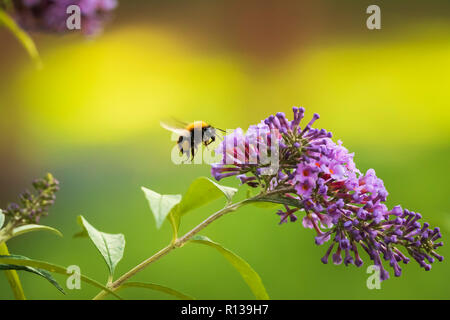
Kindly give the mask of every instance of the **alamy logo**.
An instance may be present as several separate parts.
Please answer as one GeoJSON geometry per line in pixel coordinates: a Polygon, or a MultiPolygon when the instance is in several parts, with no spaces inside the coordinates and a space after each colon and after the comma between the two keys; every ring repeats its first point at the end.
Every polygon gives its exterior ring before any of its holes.
{"type": "Polygon", "coordinates": [[[68,267],[66,271],[70,276],[67,278],[66,285],[69,290],[77,289],[77,290],[81,289],[81,274],[80,267],[76,265],[72,265],[68,267]]]}
{"type": "Polygon", "coordinates": [[[381,289],[380,271],[380,267],[376,265],[371,265],[367,267],[367,269],[366,273],[371,274],[369,273],[373,273],[373,274],[369,276],[366,282],[367,288],[370,290],[377,289],[381,289]]]}
{"type": "Polygon", "coordinates": [[[367,14],[371,14],[367,19],[366,24],[368,29],[371,30],[377,29],[381,29],[381,10],[379,6],[375,5],[371,5],[367,8],[366,12],[367,14]]]}
{"type": "Polygon", "coordinates": [[[81,10],[79,6],[77,5],[71,5],[67,7],[66,12],[69,16],[66,20],[66,27],[70,30],[80,30],[81,28],[81,10]]]}

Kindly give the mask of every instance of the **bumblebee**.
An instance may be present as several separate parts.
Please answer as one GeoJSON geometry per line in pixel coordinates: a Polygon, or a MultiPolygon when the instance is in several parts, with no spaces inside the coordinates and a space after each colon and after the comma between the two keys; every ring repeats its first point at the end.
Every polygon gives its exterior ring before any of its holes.
{"type": "Polygon", "coordinates": [[[203,121],[196,121],[192,123],[186,123],[178,121],[178,125],[170,125],[164,122],[160,123],[163,128],[172,132],[176,133],[179,137],[177,141],[177,145],[179,149],[181,155],[186,155],[188,160],[190,156],[192,161],[198,149],[198,146],[202,144],[205,146],[207,146],[214,142],[218,136],[217,134],[217,130],[224,132],[224,130],[214,127],[210,125],[203,121]]]}

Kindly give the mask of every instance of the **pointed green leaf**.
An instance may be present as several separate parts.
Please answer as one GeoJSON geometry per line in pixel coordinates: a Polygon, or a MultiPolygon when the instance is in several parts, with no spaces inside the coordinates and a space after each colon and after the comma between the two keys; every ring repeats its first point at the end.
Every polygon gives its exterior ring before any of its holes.
{"type": "Polygon", "coordinates": [[[269,297],[264,286],[260,277],[254,269],[244,260],[236,254],[220,245],[220,244],[213,241],[207,237],[199,235],[195,235],[192,239],[193,242],[207,245],[212,247],[218,250],[233,266],[241,275],[244,280],[250,288],[253,293],[257,299],[262,300],[268,300],[269,297]]]}
{"type": "MultiPolygon", "coordinates": [[[[53,264],[46,262],[30,259],[22,259],[12,256],[0,255],[0,264],[14,265],[21,266],[27,266],[39,269],[43,269],[52,272],[68,276],[67,269],[63,267],[53,264]]],[[[123,299],[113,291],[100,283],[88,277],[81,274],[80,277],[81,280],[100,289],[104,290],[113,295],[119,299],[123,299]]]]}
{"type": "Polygon", "coordinates": [[[163,292],[176,297],[183,300],[196,300],[192,297],[184,294],[180,292],[170,288],[160,285],[150,283],[132,282],[126,282],[119,288],[126,288],[130,287],[137,288],[145,288],[158,291],[163,292]]]}
{"type": "Polygon", "coordinates": [[[110,234],[102,232],[93,227],[83,216],[78,216],[78,223],[85,229],[93,243],[102,255],[108,267],[111,277],[114,273],[115,267],[122,258],[125,246],[125,238],[123,234],[110,234]]]}
{"type": "Polygon", "coordinates": [[[237,191],[235,188],[223,186],[205,177],[199,177],[191,183],[186,193],[179,204],[172,209],[169,215],[169,219],[172,225],[174,231],[174,235],[177,235],[181,218],[185,214],[223,196],[225,196],[228,203],[231,202],[232,198],[237,191]]]}
{"type": "Polygon", "coordinates": [[[2,228],[5,220],[5,216],[0,208],[0,229],[2,228]]]}
{"type": "Polygon", "coordinates": [[[231,202],[232,198],[237,191],[237,189],[220,185],[213,181],[205,177],[200,177],[193,181],[193,183],[189,187],[178,207],[178,214],[181,216],[192,210],[196,209],[206,204],[223,196],[225,196],[228,202],[231,202]]]}
{"type": "Polygon", "coordinates": [[[87,231],[83,228],[84,229],[78,232],[73,235],[73,238],[85,238],[89,237],[89,235],[87,231]]]}
{"type": "Polygon", "coordinates": [[[150,208],[155,218],[156,223],[156,227],[159,229],[162,225],[164,221],[173,207],[177,205],[181,200],[181,195],[162,195],[142,186],[142,189],[148,202],[149,202],[150,208]]]}
{"type": "MultiPolygon", "coordinates": [[[[280,205],[279,203],[269,202],[252,202],[251,204],[257,207],[262,208],[274,208],[279,206],[280,205]]],[[[247,198],[251,198],[255,196],[255,195],[257,195],[250,191],[252,190],[247,190],[247,198]]]]}
{"type": "Polygon", "coordinates": [[[282,196],[281,194],[271,194],[273,195],[264,196],[253,200],[254,203],[265,203],[269,202],[270,203],[283,204],[295,207],[302,209],[304,208],[303,203],[301,200],[291,198],[282,196]]]}
{"type": "Polygon", "coordinates": [[[271,202],[263,202],[257,201],[259,202],[253,202],[252,205],[259,208],[263,208],[272,209],[278,207],[279,207],[280,204],[279,203],[271,202]]]}
{"type": "MultiPolygon", "coordinates": [[[[22,266],[7,264],[0,264],[0,270],[16,270],[25,271],[36,274],[46,279],[61,292],[65,294],[64,290],[48,271],[45,270],[27,266],[22,266]]],[[[17,255],[9,255],[9,257],[18,259],[31,260],[28,258],[23,256],[17,255]]]]}
{"type": "Polygon", "coordinates": [[[62,233],[58,230],[49,226],[32,224],[28,224],[13,229],[12,237],[10,238],[15,237],[29,232],[42,231],[48,231],[57,235],[61,237],[63,237],[62,233]]]}

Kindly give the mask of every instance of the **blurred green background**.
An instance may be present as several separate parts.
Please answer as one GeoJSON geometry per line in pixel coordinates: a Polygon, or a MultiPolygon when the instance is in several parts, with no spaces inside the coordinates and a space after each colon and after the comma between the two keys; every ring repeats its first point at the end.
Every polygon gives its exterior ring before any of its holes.
{"type": "MultiPolygon", "coordinates": [[[[305,106],[309,118],[315,111],[323,117],[315,124],[330,131],[353,153],[361,172],[373,167],[390,192],[388,206],[399,205],[423,213],[424,220],[442,228],[444,243],[450,236],[450,202],[448,194],[450,145],[450,3],[446,1],[394,1],[380,3],[383,29],[370,31],[366,27],[368,1],[235,1],[121,1],[114,18],[99,37],[90,40],[78,35],[55,36],[33,33],[44,63],[43,70],[36,70],[20,44],[3,28],[0,32],[0,207],[6,207],[36,177],[52,172],[62,183],[56,204],[42,223],[56,227],[66,235],[61,239],[46,233],[28,234],[8,242],[10,252],[63,265],[80,265],[82,273],[106,283],[107,268],[89,240],[71,238],[78,230],[76,215],[83,214],[96,228],[109,233],[124,233],[127,243],[124,257],[116,271],[117,277],[167,244],[171,236],[169,223],[158,231],[140,187],[145,186],[161,193],[184,193],[192,180],[201,175],[209,176],[208,165],[175,165],[169,160],[173,144],[168,133],[159,126],[159,120],[174,117],[186,121],[202,119],[222,128],[246,127],[278,111],[289,113],[292,106],[305,106]]],[[[203,233],[246,259],[261,276],[272,299],[449,299],[448,262],[436,263],[428,273],[413,262],[404,267],[402,276],[383,282],[381,290],[369,290],[366,286],[368,258],[363,267],[324,265],[319,261],[327,248],[314,245],[314,232],[295,223],[279,226],[275,210],[246,207],[210,225],[203,233]]],[[[166,285],[200,299],[253,299],[252,294],[238,274],[217,251],[195,244],[189,244],[155,263],[136,276],[136,280],[166,285]]],[[[65,297],[44,280],[33,275],[20,273],[27,297],[33,299],[90,299],[99,291],[83,283],[82,290],[69,290],[65,297]]],[[[192,213],[183,220],[181,231],[186,232],[224,204],[218,201],[192,213]]],[[[168,299],[167,295],[141,289],[126,289],[120,294],[127,299],[168,299]]],[[[6,279],[0,274],[0,299],[12,298],[6,279]]],[[[439,251],[448,259],[450,252],[448,244],[439,251]]],[[[231,178],[220,183],[237,186],[235,179],[231,178]]],[[[66,278],[56,275],[63,285],[66,278]]]]}

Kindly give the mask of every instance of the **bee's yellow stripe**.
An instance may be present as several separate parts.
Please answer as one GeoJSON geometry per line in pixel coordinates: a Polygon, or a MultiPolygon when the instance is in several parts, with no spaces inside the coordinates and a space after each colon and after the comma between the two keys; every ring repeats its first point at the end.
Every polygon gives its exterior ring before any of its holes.
{"type": "Polygon", "coordinates": [[[194,129],[195,128],[202,128],[210,126],[205,122],[203,121],[197,121],[195,122],[194,122],[188,125],[185,129],[189,131],[194,129]]]}

